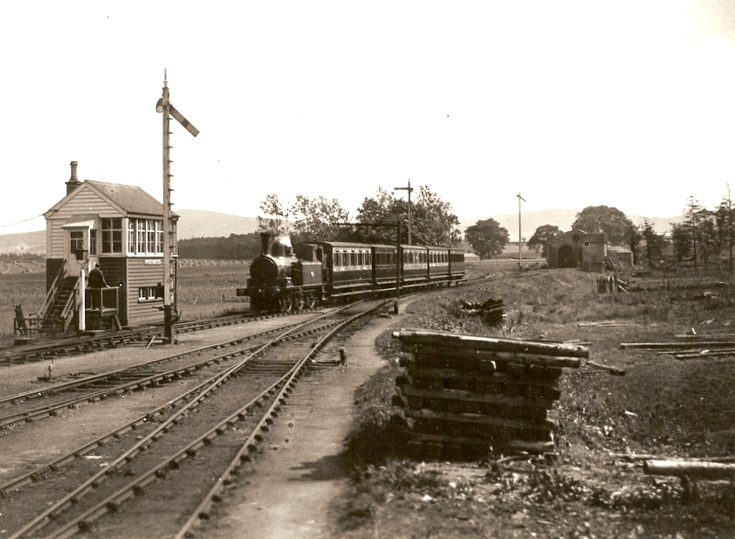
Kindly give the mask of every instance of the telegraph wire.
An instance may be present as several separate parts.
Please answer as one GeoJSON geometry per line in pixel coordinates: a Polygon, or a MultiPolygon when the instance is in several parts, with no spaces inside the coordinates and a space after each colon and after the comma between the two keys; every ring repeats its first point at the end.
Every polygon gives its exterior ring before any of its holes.
{"type": "Polygon", "coordinates": [[[13,223],[2,225],[0,225],[0,228],[3,228],[13,226],[24,223],[43,216],[44,215],[43,213],[36,216],[26,219],[13,223]]]}

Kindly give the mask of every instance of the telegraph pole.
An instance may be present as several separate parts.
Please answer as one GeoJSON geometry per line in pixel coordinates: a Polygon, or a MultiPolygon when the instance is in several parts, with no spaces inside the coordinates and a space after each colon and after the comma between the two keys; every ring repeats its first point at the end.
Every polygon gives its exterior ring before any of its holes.
{"type": "Polygon", "coordinates": [[[520,193],[517,195],[518,199],[518,243],[519,261],[518,263],[520,272],[522,269],[522,265],[521,242],[521,201],[526,201],[522,197],[520,193]]]}
{"type": "Polygon", "coordinates": [[[173,253],[175,246],[171,216],[171,192],[170,153],[171,147],[169,143],[170,129],[170,116],[172,116],[195,137],[200,132],[184,118],[173,106],[170,101],[166,70],[164,70],[164,83],[162,97],[158,102],[156,108],[157,112],[162,113],[163,119],[163,249],[164,326],[164,338],[170,344],[174,344],[173,307],[173,276],[171,270],[173,253]]]}
{"type": "Polygon", "coordinates": [[[395,187],[394,190],[406,190],[408,193],[408,244],[411,244],[411,233],[412,229],[411,220],[411,193],[413,190],[410,183],[410,178],[408,181],[407,187],[395,187]]]}
{"type": "Polygon", "coordinates": [[[728,196],[727,200],[728,206],[728,233],[729,255],[729,265],[730,281],[732,286],[733,272],[733,227],[732,210],[731,187],[729,183],[727,185],[728,196]]]}

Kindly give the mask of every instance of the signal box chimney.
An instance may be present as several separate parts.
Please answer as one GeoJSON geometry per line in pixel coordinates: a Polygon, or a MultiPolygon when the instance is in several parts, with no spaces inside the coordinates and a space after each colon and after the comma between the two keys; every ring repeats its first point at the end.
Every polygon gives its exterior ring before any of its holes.
{"type": "Polygon", "coordinates": [[[75,189],[81,185],[81,183],[78,179],[77,174],[77,170],[78,162],[73,160],[70,164],[71,168],[71,175],[70,179],[66,183],[66,194],[67,196],[72,193],[75,189]]]}

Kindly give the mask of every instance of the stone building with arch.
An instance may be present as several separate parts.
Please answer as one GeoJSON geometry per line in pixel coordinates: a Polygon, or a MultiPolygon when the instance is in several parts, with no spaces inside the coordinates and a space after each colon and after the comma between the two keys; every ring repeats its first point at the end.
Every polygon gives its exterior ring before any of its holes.
{"type": "Polygon", "coordinates": [[[547,263],[550,268],[578,268],[584,271],[598,272],[602,273],[605,268],[607,253],[607,246],[605,233],[589,233],[579,230],[572,230],[555,236],[549,242],[547,249],[547,263]]]}

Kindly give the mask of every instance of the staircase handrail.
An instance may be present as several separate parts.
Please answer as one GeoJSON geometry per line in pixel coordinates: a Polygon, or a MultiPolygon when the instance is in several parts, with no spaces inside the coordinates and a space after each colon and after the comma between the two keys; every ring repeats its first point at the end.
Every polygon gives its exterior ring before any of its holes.
{"type": "Polygon", "coordinates": [[[62,328],[61,332],[64,333],[68,330],[69,326],[70,326],[74,316],[76,304],[76,299],[79,288],[79,282],[78,280],[74,287],[73,292],[69,296],[65,305],[60,315],[60,317],[62,324],[62,328]]]}
{"type": "Polygon", "coordinates": [[[37,318],[42,319],[44,318],[50,306],[53,302],[61,282],[62,282],[65,275],[65,271],[66,261],[64,260],[46,295],[43,303],[36,316],[37,318]]]}

